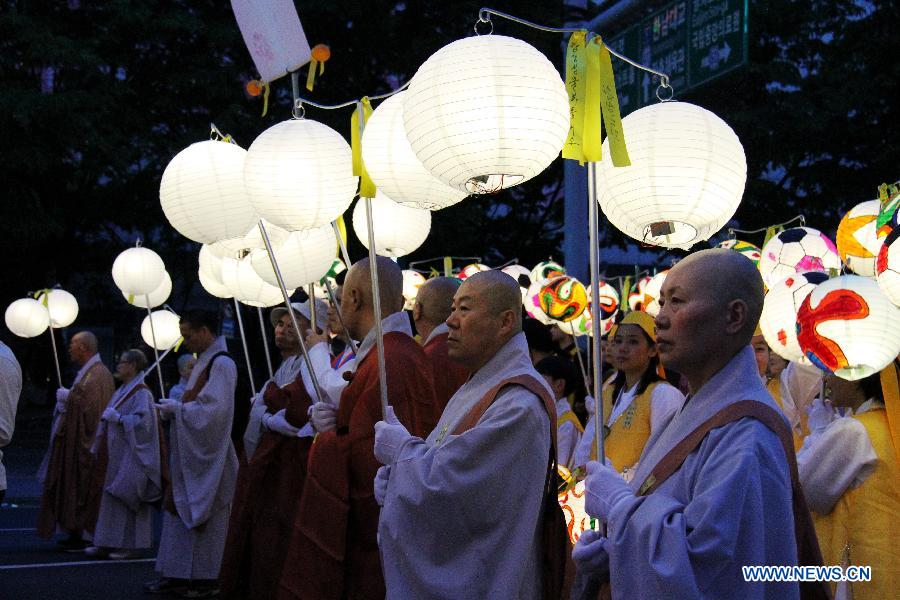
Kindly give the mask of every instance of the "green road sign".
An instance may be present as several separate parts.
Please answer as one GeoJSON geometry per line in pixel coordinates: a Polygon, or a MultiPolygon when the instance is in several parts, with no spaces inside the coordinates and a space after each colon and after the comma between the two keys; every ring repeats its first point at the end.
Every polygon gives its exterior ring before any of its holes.
{"type": "MultiPolygon", "coordinates": [[[[746,64],[748,57],[748,0],[678,0],[661,8],[607,42],[610,47],[639,62],[668,74],[676,97],[694,88],[746,64]]],[[[659,78],[637,69],[620,60],[613,61],[622,114],[627,114],[638,108],[657,101],[656,93],[659,85],[659,78]]]]}

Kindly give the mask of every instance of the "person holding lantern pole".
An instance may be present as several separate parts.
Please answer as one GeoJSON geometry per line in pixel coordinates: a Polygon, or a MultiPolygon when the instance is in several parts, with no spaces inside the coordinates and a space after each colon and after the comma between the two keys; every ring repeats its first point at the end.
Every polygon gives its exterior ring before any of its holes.
{"type": "Polygon", "coordinates": [[[426,281],[418,290],[412,313],[414,324],[421,337],[424,350],[431,362],[436,394],[435,421],[439,419],[448,401],[467,379],[469,375],[468,368],[448,358],[448,343],[449,329],[446,323],[452,308],[452,299],[461,284],[457,278],[443,277],[436,277],[426,281]]]}
{"type": "Polygon", "coordinates": [[[451,398],[435,430],[425,439],[408,431],[391,413],[376,425],[375,454],[382,464],[375,481],[376,500],[383,505],[378,528],[388,598],[522,598],[560,597],[559,564],[564,560],[565,536],[562,513],[557,503],[555,445],[556,411],[552,392],[543,377],[533,368],[522,326],[520,289],[515,280],[500,271],[484,271],[467,278],[455,293],[452,312],[447,320],[449,357],[470,369],[472,376],[451,398]],[[558,568],[546,570],[548,563],[558,568]]]}
{"type": "Polygon", "coordinates": [[[207,311],[189,309],[182,316],[179,324],[187,351],[198,353],[198,359],[189,379],[188,388],[181,400],[161,399],[157,405],[162,419],[171,421],[169,469],[171,484],[165,493],[162,530],[156,567],[162,578],[145,584],[145,591],[152,593],[174,592],[189,597],[203,597],[218,594],[217,585],[238,465],[235,449],[230,435],[234,413],[234,393],[237,380],[236,365],[227,353],[225,339],[213,333],[219,328],[216,315],[207,311]]]}
{"type": "Polygon", "coordinates": [[[177,359],[177,366],[179,374],[179,382],[170,388],[169,397],[175,400],[180,400],[187,388],[187,383],[193,368],[196,363],[196,358],[191,354],[184,354],[177,359]]]}
{"type": "Polygon", "coordinates": [[[569,402],[569,397],[577,379],[574,367],[570,361],[562,356],[556,355],[551,355],[539,361],[535,366],[536,371],[542,375],[552,390],[556,401],[557,433],[557,463],[571,472],[576,468],[574,454],[583,433],[583,427],[573,411],[569,402]]]}
{"type": "MultiPolygon", "coordinates": [[[[272,379],[266,382],[254,400],[244,441],[246,460],[239,469],[220,576],[221,594],[229,598],[273,598],[276,594],[290,537],[284,533],[291,531],[306,476],[306,466],[314,432],[308,421],[308,410],[315,396],[313,384],[302,356],[299,341],[286,307],[275,307],[270,314],[275,342],[282,356],[282,362],[272,379]]],[[[311,328],[310,300],[291,304],[301,331],[311,328]]],[[[326,306],[321,300],[315,300],[317,328],[324,329],[326,325],[326,306]]]]}
{"type": "Polygon", "coordinates": [[[127,558],[132,550],[152,547],[152,504],[162,498],[162,479],[160,445],[160,432],[157,414],[153,407],[153,395],[144,383],[144,370],[147,366],[147,357],[139,350],[128,350],[122,354],[116,368],[116,377],[123,383],[113,395],[101,418],[101,423],[94,442],[94,452],[102,452],[104,446],[108,456],[105,483],[92,545],[84,551],[91,556],[119,559],[127,558]]]}
{"type": "MultiPolygon", "coordinates": [[[[320,332],[311,331],[305,339],[310,359],[316,374],[320,389],[327,398],[330,403],[336,407],[339,403],[341,395],[348,382],[343,376],[344,372],[353,372],[355,363],[355,355],[353,351],[353,345],[343,327],[338,312],[339,308],[331,303],[327,308],[327,326],[320,332]],[[346,344],[342,352],[332,359],[329,348],[330,334],[334,334],[344,339],[346,344]]],[[[338,286],[334,293],[336,302],[340,302],[342,291],[342,286],[338,286]]]]}
{"type": "Polygon", "coordinates": [[[609,580],[612,598],[653,597],[692,598],[827,598],[827,589],[822,582],[747,582],[742,566],[823,564],[806,502],[798,480],[790,430],[784,417],[762,383],[750,341],[762,310],[764,292],[761,277],[754,264],[728,249],[713,249],[693,253],[672,267],[661,289],[661,309],[656,319],[658,348],[662,362],[673,367],[688,379],[690,395],[666,427],[647,442],[632,480],[627,484],[616,470],[594,461],[587,464],[586,511],[607,525],[607,536],[586,530],[572,553],[578,569],[577,589],[590,590],[584,579],[609,580]]]}
{"type": "MultiPolygon", "coordinates": [[[[21,368],[14,354],[6,344],[0,341],[0,449],[9,444],[12,438],[15,425],[15,417],[22,386],[22,375],[21,368]]],[[[0,450],[0,504],[4,499],[7,487],[5,468],[2,463],[2,450],[0,450]]]]}
{"type": "Polygon", "coordinates": [[[900,388],[898,384],[898,365],[895,361],[880,372],[856,381],[848,381],[833,375],[826,376],[825,397],[833,406],[848,409],[851,413],[832,421],[822,430],[807,437],[797,457],[800,479],[809,501],[826,564],[866,565],[871,567],[871,582],[854,582],[852,594],[855,600],[878,599],[894,596],[900,589],[900,555],[891,533],[900,519],[900,452],[897,446],[900,430],[900,388]]]}
{"type": "Polygon", "coordinates": [[[102,413],[113,394],[115,387],[112,375],[99,356],[97,338],[92,332],[82,331],[73,336],[69,345],[69,354],[72,361],[80,367],[71,389],[59,388],[56,393],[57,403],[55,408],[51,434],[51,444],[46,459],[46,471],[42,465],[43,491],[37,529],[39,537],[49,539],[58,528],[70,536],[60,543],[65,551],[82,551],[89,544],[84,540],[92,537],[99,510],[106,470],[106,453],[104,447],[95,458],[91,450],[102,413]]]}
{"type": "Polygon", "coordinates": [[[376,345],[375,314],[370,269],[377,268],[385,360],[387,391],[392,410],[406,426],[423,436],[434,426],[434,392],[430,365],[424,351],[414,340],[407,315],[403,311],[402,272],[392,260],[379,256],[374,266],[366,258],[354,264],[348,272],[344,284],[341,306],[347,332],[353,339],[361,339],[351,378],[336,408],[326,401],[316,403],[311,410],[311,421],[319,433],[310,453],[308,471],[280,584],[279,598],[384,598],[385,592],[382,569],[376,537],[379,509],[374,497],[373,483],[379,464],[374,455],[374,425],[382,416],[376,345]]]}

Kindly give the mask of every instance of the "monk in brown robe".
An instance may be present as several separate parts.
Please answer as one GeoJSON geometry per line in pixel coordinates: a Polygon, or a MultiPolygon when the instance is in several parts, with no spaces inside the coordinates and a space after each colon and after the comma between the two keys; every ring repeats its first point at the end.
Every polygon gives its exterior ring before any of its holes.
{"type": "MultiPolygon", "coordinates": [[[[311,421],[319,433],[310,453],[308,472],[280,585],[279,597],[310,599],[362,599],[385,598],[385,589],[376,537],[380,509],[374,499],[373,481],[380,464],[374,456],[374,424],[382,419],[375,332],[375,317],[368,258],[353,264],[346,277],[341,304],[346,328],[352,338],[361,340],[352,379],[342,394],[337,410],[326,402],[315,403],[311,412],[311,421]]],[[[415,435],[426,436],[434,426],[434,391],[429,361],[422,348],[415,342],[407,315],[403,312],[402,277],[399,267],[390,259],[378,257],[377,262],[388,397],[397,417],[415,435]]]]}
{"type": "MultiPolygon", "coordinates": [[[[307,411],[315,394],[301,353],[298,337],[286,308],[279,307],[272,310],[270,318],[273,323],[275,343],[282,355],[282,364],[254,401],[244,439],[244,447],[248,457],[240,464],[220,576],[221,594],[228,598],[266,599],[275,597],[281,575],[284,558],[306,475],[306,466],[314,432],[308,424],[307,411]]],[[[310,329],[309,301],[292,304],[301,332],[310,329]]],[[[324,329],[327,309],[323,301],[316,301],[318,326],[324,329]]]]}
{"type": "Polygon", "coordinates": [[[451,313],[453,296],[459,288],[459,279],[444,277],[437,277],[429,280],[419,288],[413,311],[413,320],[422,340],[424,350],[431,362],[434,380],[436,404],[436,421],[439,420],[448,401],[469,377],[469,370],[461,364],[449,359],[447,341],[449,330],[445,322],[451,313]]]}
{"type": "Polygon", "coordinates": [[[92,332],[83,331],[72,337],[69,347],[71,361],[80,367],[71,389],[59,388],[56,394],[57,399],[45,472],[43,476],[43,492],[36,533],[41,537],[49,540],[57,528],[70,534],[61,544],[66,551],[81,551],[88,545],[83,537],[91,537],[97,520],[105,477],[106,463],[105,444],[95,458],[90,452],[101,416],[115,389],[112,374],[99,358],[97,338],[92,332]]]}

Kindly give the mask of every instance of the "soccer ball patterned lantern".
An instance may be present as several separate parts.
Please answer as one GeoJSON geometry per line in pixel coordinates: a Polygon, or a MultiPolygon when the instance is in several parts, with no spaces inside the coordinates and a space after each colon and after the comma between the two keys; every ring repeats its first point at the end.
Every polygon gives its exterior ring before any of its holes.
{"type": "Polygon", "coordinates": [[[653,276],[646,284],[644,288],[644,298],[642,302],[642,310],[654,317],[659,314],[660,308],[659,301],[662,286],[667,276],[668,270],[664,270],[653,276]]]}
{"type": "Polygon", "coordinates": [[[545,279],[550,279],[561,276],[566,275],[566,269],[560,264],[551,260],[538,263],[531,272],[531,278],[532,282],[536,280],[545,279]]]}
{"type": "Polygon", "coordinates": [[[483,35],[458,40],[440,49],[426,60],[415,74],[403,101],[404,128],[414,153],[428,171],[445,183],[468,194],[490,193],[522,183],[541,173],[559,154],[568,133],[570,121],[567,93],[556,67],[539,51],[521,40],[499,35],[483,35]]]}
{"type": "Polygon", "coordinates": [[[897,241],[900,236],[900,227],[895,227],[888,236],[884,239],[877,258],[876,267],[877,282],[882,291],[895,305],[900,306],[900,242],[897,241]]]}
{"type": "Polygon", "coordinates": [[[730,249],[738,252],[752,261],[757,265],[759,264],[761,253],[760,248],[748,242],[734,239],[730,239],[719,243],[717,247],[721,248],[730,249]]]}
{"type": "MultiPolygon", "coordinates": [[[[585,503],[585,481],[581,480],[564,491],[558,493],[558,501],[565,516],[567,531],[570,542],[574,545],[585,531],[591,528],[593,518],[586,512],[585,503]]],[[[572,477],[566,467],[559,467],[560,475],[564,481],[572,477]]]]}
{"type": "Polygon", "coordinates": [[[797,227],[784,230],[772,237],[763,247],[759,267],[765,285],[770,288],[781,279],[799,273],[814,271],[839,273],[841,264],[835,244],[820,231],[807,227],[797,227]]]}
{"type": "Polygon", "coordinates": [[[685,102],[664,102],[650,105],[633,112],[621,120],[632,166],[615,167],[612,163],[608,137],[603,144],[603,160],[597,163],[596,174],[597,199],[603,212],[615,227],[640,242],[670,248],[688,248],[697,242],[706,240],[722,228],[735,213],[744,191],[747,167],[743,148],[736,134],[724,121],[710,111],[685,102]]]}
{"type": "Polygon", "coordinates": [[[420,273],[416,271],[407,269],[402,271],[403,281],[404,310],[413,310],[417,296],[418,290],[426,281],[425,277],[420,273]]]}
{"type": "Polygon", "coordinates": [[[483,264],[478,263],[475,263],[464,266],[457,275],[457,278],[461,281],[463,281],[469,277],[477,273],[491,270],[491,268],[483,264]]]}
{"type": "Polygon", "coordinates": [[[529,287],[523,299],[523,305],[527,314],[531,317],[546,325],[553,324],[555,321],[548,316],[541,307],[541,302],[540,295],[543,288],[550,280],[548,279],[534,280],[529,287]]]}
{"type": "Polygon", "coordinates": [[[645,276],[637,281],[628,297],[629,309],[633,311],[643,310],[646,297],[646,288],[652,278],[649,276],[645,276]]]}
{"type": "Polygon", "coordinates": [[[531,283],[531,271],[519,264],[513,264],[502,268],[501,270],[516,280],[523,289],[527,289],[531,283]]]}
{"type": "Polygon", "coordinates": [[[854,275],[846,275],[831,279],[817,286],[804,300],[798,312],[797,336],[801,349],[816,366],[847,380],[857,380],[878,372],[891,363],[900,352],[900,309],[888,299],[872,279],[854,275]]]}
{"type": "Polygon", "coordinates": [[[796,325],[798,311],[802,303],[815,287],[829,279],[825,273],[812,271],[806,273],[791,275],[775,283],[766,294],[759,325],[765,339],[772,351],[786,360],[797,362],[807,365],[812,364],[802,350],[797,339],[796,325]]]}
{"type": "Polygon", "coordinates": [[[575,278],[566,276],[560,276],[549,280],[542,287],[539,294],[540,308],[548,317],[556,321],[567,322],[573,321],[583,313],[587,305],[587,293],[584,286],[575,278]]]}
{"type": "Polygon", "coordinates": [[[848,268],[858,275],[871,277],[875,276],[875,262],[881,244],[876,227],[876,220],[881,208],[879,200],[870,200],[857,205],[842,217],[837,232],[837,248],[841,259],[848,268]]]}
{"type": "MultiPolygon", "coordinates": [[[[605,282],[599,281],[599,308],[601,316],[601,335],[607,334],[612,327],[619,310],[620,297],[615,288],[605,282]]],[[[584,335],[593,336],[592,317],[594,310],[594,304],[592,300],[592,292],[590,287],[586,285],[588,304],[584,312],[570,324],[558,324],[561,330],[571,335],[573,327],[576,336],[584,335]]]]}

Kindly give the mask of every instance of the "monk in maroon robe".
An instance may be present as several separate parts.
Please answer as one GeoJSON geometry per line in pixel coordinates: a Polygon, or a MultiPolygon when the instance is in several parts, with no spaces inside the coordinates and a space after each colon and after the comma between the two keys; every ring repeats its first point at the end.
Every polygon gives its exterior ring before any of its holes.
{"type": "MultiPolygon", "coordinates": [[[[313,405],[311,421],[319,433],[310,453],[308,472],[280,585],[279,597],[309,599],[361,599],[384,598],[385,590],[376,536],[379,514],[373,488],[374,476],[380,465],[374,455],[374,424],[382,418],[373,297],[370,282],[370,262],[366,259],[353,265],[346,277],[341,304],[348,333],[355,339],[361,339],[352,379],[343,393],[336,409],[326,401],[313,405]]],[[[388,259],[379,256],[377,262],[388,397],[400,421],[416,435],[427,435],[435,425],[434,390],[428,358],[414,339],[407,315],[402,312],[402,277],[399,267],[388,259]]]]}

